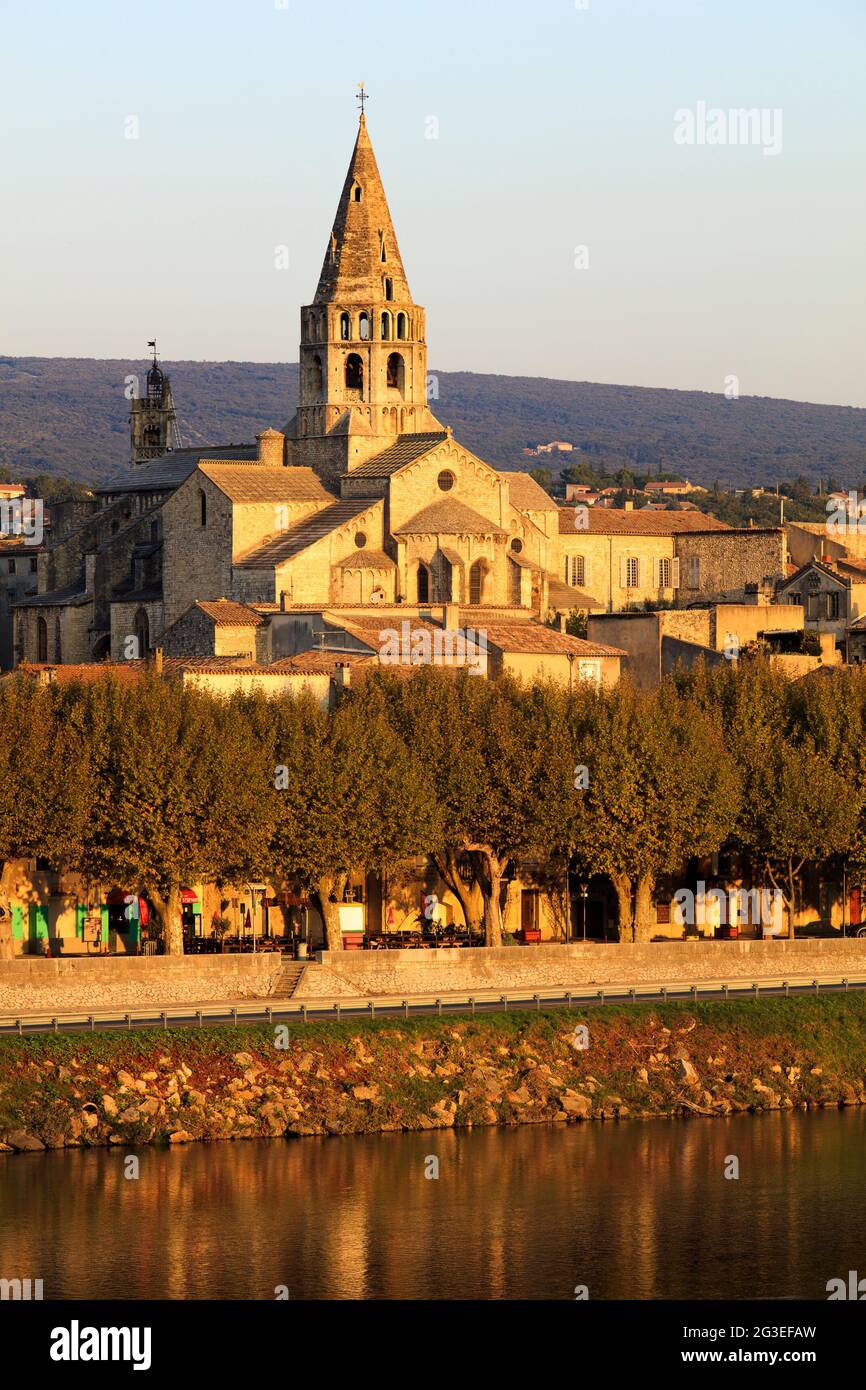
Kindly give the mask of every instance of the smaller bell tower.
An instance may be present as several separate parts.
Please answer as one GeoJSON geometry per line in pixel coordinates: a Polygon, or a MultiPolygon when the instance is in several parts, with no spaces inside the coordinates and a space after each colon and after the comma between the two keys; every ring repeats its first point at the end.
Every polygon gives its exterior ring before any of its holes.
{"type": "Polygon", "coordinates": [[[153,352],[152,361],[146,376],[144,394],[132,398],[130,415],[131,463],[138,464],[161,457],[179,445],[176,412],[174,407],[169,378],[159,365],[155,339],[147,343],[153,352]]]}

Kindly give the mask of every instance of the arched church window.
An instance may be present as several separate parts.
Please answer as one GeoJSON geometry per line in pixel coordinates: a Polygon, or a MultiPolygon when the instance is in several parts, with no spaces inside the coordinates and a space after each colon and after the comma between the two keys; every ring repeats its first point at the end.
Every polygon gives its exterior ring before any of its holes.
{"type": "Polygon", "coordinates": [[[143,658],[147,655],[150,646],[149,637],[149,622],[146,610],[139,608],[136,613],[134,621],[134,629],[138,656],[143,658]]]}
{"type": "Polygon", "coordinates": [[[388,341],[391,337],[391,332],[392,320],[389,311],[383,311],[381,315],[381,337],[383,341],[388,341]]]}
{"type": "Polygon", "coordinates": [[[370,337],[370,317],[366,311],[362,311],[359,317],[359,339],[367,341],[370,337]]]}
{"type": "Polygon", "coordinates": [[[484,588],[484,583],[486,575],[486,567],[484,561],[478,560],[471,565],[469,576],[469,601],[471,605],[479,605],[483,602],[484,588]]]}
{"type": "Polygon", "coordinates": [[[386,384],[390,388],[399,390],[402,394],[404,384],[405,371],[404,358],[398,353],[392,352],[387,359],[386,384]]]}
{"type": "Polygon", "coordinates": [[[323,370],[321,357],[316,353],[312,360],[310,371],[310,384],[311,390],[314,395],[321,395],[323,388],[323,370]]]}
{"type": "Polygon", "coordinates": [[[400,312],[397,317],[397,338],[401,340],[406,340],[408,333],[408,320],[407,316],[404,312],[400,312]]]}
{"type": "Polygon", "coordinates": [[[430,601],[430,573],[428,567],[423,563],[419,563],[417,573],[417,601],[420,603],[425,603],[430,601]]]}
{"type": "Polygon", "coordinates": [[[42,616],[38,616],[36,625],[37,631],[37,662],[42,663],[47,663],[48,659],[48,628],[46,619],[42,616]]]}
{"type": "Polygon", "coordinates": [[[362,201],[362,188],[357,182],[352,185],[352,200],[359,203],[362,201]]]}
{"type": "Polygon", "coordinates": [[[54,630],[54,658],[57,663],[62,663],[62,645],[61,620],[59,615],[55,617],[54,630]]]}
{"type": "Polygon", "coordinates": [[[361,357],[355,353],[350,353],[346,359],[345,370],[345,387],[350,390],[363,390],[363,365],[361,357]]]}
{"type": "Polygon", "coordinates": [[[347,341],[351,335],[351,326],[350,315],[345,312],[340,315],[340,335],[342,340],[347,341]]]}
{"type": "Polygon", "coordinates": [[[207,525],[207,498],[205,492],[199,488],[198,498],[199,504],[199,525],[204,529],[207,525]]]}
{"type": "Polygon", "coordinates": [[[453,488],[455,480],[454,474],[448,470],[442,470],[439,474],[437,480],[437,484],[440,490],[445,491],[449,491],[453,488]]]}

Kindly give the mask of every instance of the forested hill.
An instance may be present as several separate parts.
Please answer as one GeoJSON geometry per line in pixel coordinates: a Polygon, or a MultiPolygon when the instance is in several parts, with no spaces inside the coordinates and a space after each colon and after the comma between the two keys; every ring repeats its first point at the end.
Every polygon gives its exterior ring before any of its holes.
{"type": "MultiPolygon", "coordinates": [[[[548,465],[584,460],[611,473],[624,467],[643,473],[665,471],[710,486],[764,486],[801,475],[817,483],[831,477],[843,486],[861,486],[866,478],[866,410],[752,397],[732,401],[708,393],[478,374],[437,372],[438,401],[430,401],[436,413],[469,448],[500,468],[529,468],[535,463],[521,452],[527,445],[554,440],[568,440],[585,451],[548,465]]],[[[88,482],[106,480],[125,466],[128,450],[128,404],[123,391],[128,374],[145,372],[146,362],[0,356],[0,467],[15,477],[46,472],[88,482]]],[[[297,363],[180,362],[164,364],[170,375],[185,445],[248,442],[266,425],[281,427],[296,408],[298,382],[297,363]]]]}

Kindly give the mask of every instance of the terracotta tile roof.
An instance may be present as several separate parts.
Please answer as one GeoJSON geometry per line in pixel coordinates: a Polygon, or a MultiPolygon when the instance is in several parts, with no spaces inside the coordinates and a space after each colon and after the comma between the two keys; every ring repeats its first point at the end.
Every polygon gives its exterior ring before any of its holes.
{"type": "Polygon", "coordinates": [[[358,652],[339,652],[317,649],[311,649],[303,653],[272,663],[270,669],[275,671],[304,673],[317,673],[332,674],[338,664],[348,664],[353,667],[378,662],[374,653],[358,652]]]}
{"type": "Polygon", "coordinates": [[[679,511],[673,512],[639,509],[631,511],[611,508],[586,508],[587,526],[575,530],[574,518],[576,509],[572,507],[559,508],[559,534],[576,536],[597,534],[654,535],[664,536],[685,532],[709,532],[732,529],[716,518],[704,513],[679,511]]]}
{"type": "Polygon", "coordinates": [[[551,575],[549,579],[548,594],[551,605],[562,608],[567,607],[592,611],[604,609],[604,604],[586,592],[551,575]]]}
{"type": "Polygon", "coordinates": [[[372,549],[359,549],[338,563],[337,568],[346,569],[396,569],[396,562],[382,550],[372,549]]]}
{"type": "Polygon", "coordinates": [[[516,471],[498,470],[500,476],[509,482],[509,497],[512,504],[521,510],[558,510],[557,505],[545,490],[526,472],[516,471]]]}
{"type": "Polygon", "coordinates": [[[355,499],[341,500],[326,507],[287,530],[274,535],[242,558],[234,562],[235,568],[269,569],[291,558],[375,504],[369,499],[355,499]]]}
{"type": "Polygon", "coordinates": [[[326,491],[316,473],[309,467],[269,467],[254,462],[242,463],[202,460],[199,465],[201,471],[227,496],[235,503],[310,501],[336,501],[333,495],[326,491]]]}
{"type": "Polygon", "coordinates": [[[484,623],[480,630],[485,632],[488,644],[497,647],[501,650],[527,654],[572,655],[580,657],[626,656],[625,651],[614,647],[584,640],[534,622],[484,623]]]}
{"type": "Polygon", "coordinates": [[[36,678],[43,677],[53,683],[82,683],[114,678],[127,682],[140,680],[144,675],[147,663],[142,660],[131,660],[120,662],[108,661],[78,664],[20,663],[14,672],[3,673],[5,677],[12,676],[19,672],[36,678]]]}
{"type": "Polygon", "coordinates": [[[154,461],[137,465],[117,477],[94,489],[95,495],[116,494],[128,492],[169,491],[178,488],[195,469],[201,460],[213,462],[224,461],[255,461],[259,455],[256,445],[228,445],[224,446],[208,446],[176,450],[154,461]]]}
{"type": "Polygon", "coordinates": [[[217,626],[248,627],[257,627],[263,623],[264,619],[249,607],[241,603],[223,598],[215,601],[197,601],[191,606],[199,609],[212,619],[217,626]]]}
{"type": "Polygon", "coordinates": [[[421,534],[438,535],[465,535],[469,534],[490,536],[507,534],[500,526],[484,517],[455,498],[444,498],[427,506],[401,525],[393,528],[393,535],[421,534]]]}
{"type": "Polygon", "coordinates": [[[417,460],[448,438],[448,431],[400,435],[394,444],[343,476],[377,478],[390,476],[408,463],[417,460]]]}
{"type": "Polygon", "coordinates": [[[92,601],[92,595],[87,594],[82,588],[80,581],[55,590],[25,598],[14,603],[13,607],[43,607],[66,606],[79,606],[92,601]]]}

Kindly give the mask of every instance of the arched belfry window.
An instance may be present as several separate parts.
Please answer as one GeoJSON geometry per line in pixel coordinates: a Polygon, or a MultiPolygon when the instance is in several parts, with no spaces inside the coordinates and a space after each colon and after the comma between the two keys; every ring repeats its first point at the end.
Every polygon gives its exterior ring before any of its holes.
{"type": "Polygon", "coordinates": [[[359,316],[359,339],[367,341],[370,337],[370,317],[366,311],[362,311],[359,316]]]}
{"type": "Polygon", "coordinates": [[[347,312],[343,312],[340,316],[340,338],[345,341],[350,339],[351,333],[351,323],[350,316],[347,312]]]}
{"type": "Polygon", "coordinates": [[[385,311],[381,315],[381,337],[383,341],[389,341],[392,335],[391,333],[392,321],[391,316],[389,312],[385,311]]]}
{"type": "Polygon", "coordinates": [[[345,385],[348,390],[363,391],[363,363],[361,357],[355,353],[350,353],[346,359],[345,368],[345,385]]]}
{"type": "Polygon", "coordinates": [[[423,563],[419,563],[417,573],[417,601],[420,603],[425,603],[430,601],[430,573],[428,567],[423,563]]]}
{"type": "Polygon", "coordinates": [[[387,276],[383,278],[383,290],[386,301],[393,301],[393,282],[392,278],[387,276]]]}
{"type": "Polygon", "coordinates": [[[362,188],[357,182],[352,185],[352,200],[358,203],[362,202],[362,188]]]}
{"type": "Polygon", "coordinates": [[[405,371],[404,358],[398,353],[392,351],[387,360],[386,384],[388,388],[396,389],[403,393],[405,371]]]}
{"type": "Polygon", "coordinates": [[[199,523],[202,528],[207,527],[207,498],[205,492],[199,489],[199,523]]]}
{"type": "Polygon", "coordinates": [[[407,316],[404,312],[400,312],[397,317],[397,338],[403,340],[407,339],[408,333],[408,320],[407,316]]]}

